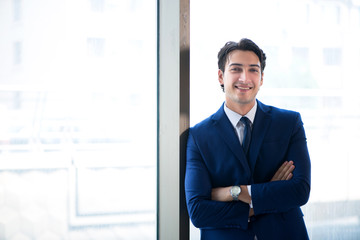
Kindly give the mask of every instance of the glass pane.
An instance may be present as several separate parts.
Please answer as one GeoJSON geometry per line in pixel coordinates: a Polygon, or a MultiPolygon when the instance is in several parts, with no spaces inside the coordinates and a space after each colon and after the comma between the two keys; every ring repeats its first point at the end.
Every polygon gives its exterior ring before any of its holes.
{"type": "MultiPolygon", "coordinates": [[[[360,86],[356,70],[360,64],[360,10],[359,1],[332,1],[258,0],[254,1],[232,0],[219,1],[207,1],[206,12],[199,1],[191,1],[191,125],[195,124],[216,111],[225,100],[217,79],[217,53],[227,41],[238,41],[244,37],[252,39],[263,49],[267,56],[267,64],[265,69],[264,83],[258,95],[258,99],[266,104],[301,112],[308,141],[308,145],[312,163],[312,187],[310,200],[303,208],[310,239],[360,239],[360,189],[357,185],[360,181],[360,175],[356,173],[360,167],[357,154],[357,147],[360,136],[360,95],[356,92],[360,86]]],[[[199,232],[193,228],[191,239],[199,239],[199,232]]]]}
{"type": "Polygon", "coordinates": [[[54,1],[41,1],[5,0],[0,2],[0,194],[0,239],[142,239],[156,239],[157,82],[156,69],[157,1],[134,0],[116,1],[110,0],[54,1]]]}

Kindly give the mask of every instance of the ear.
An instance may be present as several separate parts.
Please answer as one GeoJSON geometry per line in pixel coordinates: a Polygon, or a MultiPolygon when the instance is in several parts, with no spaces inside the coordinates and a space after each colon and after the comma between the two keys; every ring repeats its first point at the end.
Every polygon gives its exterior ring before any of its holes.
{"type": "Polygon", "coordinates": [[[260,86],[264,85],[263,84],[263,80],[264,74],[263,71],[261,75],[260,86]]]}
{"type": "Polygon", "coordinates": [[[223,76],[224,74],[221,70],[220,68],[218,71],[218,80],[221,86],[222,85],[224,84],[223,76]]]}

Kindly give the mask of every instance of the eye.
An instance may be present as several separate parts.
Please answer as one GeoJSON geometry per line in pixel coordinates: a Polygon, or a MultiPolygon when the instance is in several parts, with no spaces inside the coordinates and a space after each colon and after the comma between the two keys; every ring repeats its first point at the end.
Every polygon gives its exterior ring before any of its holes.
{"type": "Polygon", "coordinates": [[[249,70],[251,71],[249,72],[257,72],[255,73],[259,72],[259,70],[254,68],[249,70]]]}
{"type": "Polygon", "coordinates": [[[237,67],[232,67],[234,68],[229,69],[234,72],[238,72],[242,70],[241,68],[237,67]]]}

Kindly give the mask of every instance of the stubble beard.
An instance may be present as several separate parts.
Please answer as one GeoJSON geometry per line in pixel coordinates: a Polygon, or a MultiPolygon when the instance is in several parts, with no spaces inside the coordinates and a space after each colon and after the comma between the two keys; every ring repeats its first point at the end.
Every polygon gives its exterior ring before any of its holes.
{"type": "Polygon", "coordinates": [[[244,106],[252,104],[255,101],[258,90],[254,95],[252,95],[247,98],[246,97],[242,98],[242,97],[235,93],[227,94],[225,90],[226,98],[228,99],[232,102],[240,106],[244,106]]]}

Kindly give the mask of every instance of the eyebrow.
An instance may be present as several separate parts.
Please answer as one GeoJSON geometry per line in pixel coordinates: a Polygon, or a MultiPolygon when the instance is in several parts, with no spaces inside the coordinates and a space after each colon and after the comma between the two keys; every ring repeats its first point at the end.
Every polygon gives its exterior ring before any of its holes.
{"type": "MultiPolygon", "coordinates": [[[[244,64],[234,63],[233,63],[228,66],[244,66],[244,64]]],[[[257,64],[249,64],[248,66],[252,67],[256,67],[260,68],[261,67],[257,64]]]]}

